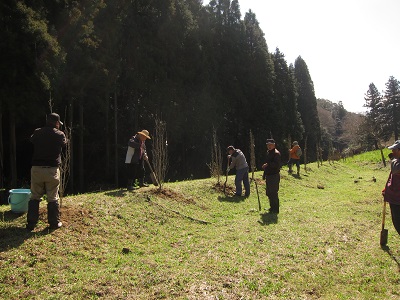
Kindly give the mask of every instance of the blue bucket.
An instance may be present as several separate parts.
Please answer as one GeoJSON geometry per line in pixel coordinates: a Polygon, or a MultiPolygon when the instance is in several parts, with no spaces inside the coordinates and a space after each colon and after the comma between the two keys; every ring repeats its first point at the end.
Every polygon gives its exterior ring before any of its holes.
{"type": "Polygon", "coordinates": [[[11,206],[11,211],[15,213],[24,213],[28,211],[28,203],[30,199],[31,191],[30,189],[13,189],[9,191],[9,194],[8,201],[11,206]]]}

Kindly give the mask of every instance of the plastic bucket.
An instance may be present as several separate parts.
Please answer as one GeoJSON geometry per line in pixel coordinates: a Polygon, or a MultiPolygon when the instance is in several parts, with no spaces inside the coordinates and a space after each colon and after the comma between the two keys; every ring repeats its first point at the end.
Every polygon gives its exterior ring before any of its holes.
{"type": "Polygon", "coordinates": [[[13,189],[9,191],[9,194],[8,201],[11,206],[11,211],[15,213],[24,213],[28,211],[28,203],[30,199],[31,192],[30,189],[13,189]]]}

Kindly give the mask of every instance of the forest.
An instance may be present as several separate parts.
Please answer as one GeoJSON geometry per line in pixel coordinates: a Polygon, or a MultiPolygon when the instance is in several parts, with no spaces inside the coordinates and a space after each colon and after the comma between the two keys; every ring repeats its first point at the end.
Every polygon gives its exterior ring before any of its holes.
{"type": "MultiPolygon", "coordinates": [[[[142,129],[147,129],[152,137],[158,120],[166,125],[166,143],[168,147],[168,170],[166,181],[208,177],[215,132],[222,155],[229,144],[241,149],[248,157],[250,149],[249,132],[254,135],[257,168],[261,166],[266,151],[265,140],[274,137],[285,161],[290,141],[298,140],[303,148],[307,148],[307,161],[325,158],[333,147],[340,151],[358,142],[336,138],[343,134],[342,125],[346,112],[340,103],[329,110],[334,121],[334,131],[330,132],[320,124],[313,82],[306,63],[300,54],[294,63],[288,63],[279,48],[270,51],[254,11],[250,10],[241,16],[239,0],[213,0],[205,6],[201,0],[102,0],[82,1],[60,0],[49,1],[37,0],[26,1],[3,0],[0,5],[2,55],[0,59],[2,87],[0,97],[0,188],[12,188],[29,185],[32,148],[29,138],[34,129],[45,125],[47,113],[58,112],[64,123],[64,130],[69,132],[71,152],[69,161],[70,175],[67,190],[72,193],[94,190],[100,186],[122,186],[126,185],[125,155],[129,138],[142,129]]],[[[374,101],[365,100],[371,112],[376,111],[374,101]]],[[[393,78],[395,95],[399,90],[399,82],[393,78]]],[[[369,117],[369,126],[375,126],[376,117],[369,117]]],[[[152,139],[147,144],[151,160],[152,139]]]]}

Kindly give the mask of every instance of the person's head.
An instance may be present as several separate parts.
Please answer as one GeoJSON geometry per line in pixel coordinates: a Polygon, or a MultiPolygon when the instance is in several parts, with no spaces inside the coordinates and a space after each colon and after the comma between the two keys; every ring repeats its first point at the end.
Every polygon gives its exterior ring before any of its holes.
{"type": "Polygon", "coordinates": [[[47,117],[47,125],[54,127],[58,129],[59,129],[62,124],[63,126],[63,124],[60,119],[60,116],[56,113],[50,113],[47,117]]]}
{"type": "Polygon", "coordinates": [[[227,149],[226,148],[228,154],[231,155],[233,154],[235,150],[234,146],[228,146],[227,149]]]}
{"type": "Polygon", "coordinates": [[[143,130],[139,132],[138,133],[139,138],[141,141],[145,141],[147,139],[151,139],[149,135],[149,132],[147,130],[143,130]]]}
{"type": "Polygon", "coordinates": [[[394,144],[388,147],[388,149],[392,150],[392,154],[394,158],[400,158],[400,140],[396,140],[394,144]]]}
{"type": "Polygon", "coordinates": [[[293,146],[297,146],[298,144],[297,140],[296,142],[295,140],[292,144],[293,146]]]}
{"type": "Polygon", "coordinates": [[[273,139],[267,139],[266,143],[268,150],[271,150],[275,148],[275,140],[273,139]]]}

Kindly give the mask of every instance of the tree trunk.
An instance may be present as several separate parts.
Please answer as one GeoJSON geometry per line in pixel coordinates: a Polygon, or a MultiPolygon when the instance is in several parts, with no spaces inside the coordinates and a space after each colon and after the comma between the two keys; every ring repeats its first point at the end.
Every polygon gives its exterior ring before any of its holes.
{"type": "Polygon", "coordinates": [[[16,146],[15,125],[15,112],[11,108],[10,115],[10,159],[11,179],[11,187],[16,189],[17,185],[17,177],[16,156],[16,146]]]}
{"type": "Polygon", "coordinates": [[[118,164],[119,163],[118,156],[118,110],[117,93],[115,90],[114,95],[114,130],[115,128],[114,137],[114,141],[115,161],[115,182],[117,188],[119,185],[119,180],[118,175],[119,171],[118,164]]]}
{"type": "Polygon", "coordinates": [[[110,140],[109,133],[110,135],[109,124],[109,94],[107,91],[105,99],[106,104],[105,111],[106,120],[105,135],[106,154],[105,163],[105,172],[107,180],[111,179],[110,178],[110,140]]]}
{"type": "Polygon", "coordinates": [[[70,99],[69,110],[69,114],[68,112],[69,118],[69,127],[71,131],[70,139],[69,144],[70,142],[70,171],[69,182],[71,189],[72,193],[74,193],[74,187],[75,189],[74,180],[74,156],[73,137],[73,129],[74,109],[73,111],[74,102],[73,98],[70,99]]]}
{"type": "Polygon", "coordinates": [[[304,157],[303,155],[304,161],[304,169],[306,173],[307,171],[307,143],[308,137],[306,134],[305,140],[304,149],[303,153],[304,151],[304,157]]]}
{"type": "MultiPolygon", "coordinates": [[[[3,144],[3,132],[2,119],[3,113],[2,115],[2,110],[0,110],[0,191],[4,186],[4,168],[3,157],[4,153],[3,144]]],[[[0,109],[1,107],[1,102],[0,104],[0,109]]]]}
{"type": "Polygon", "coordinates": [[[79,188],[80,192],[84,192],[84,140],[84,114],[83,99],[80,99],[79,106],[79,132],[79,167],[79,188]]]}

